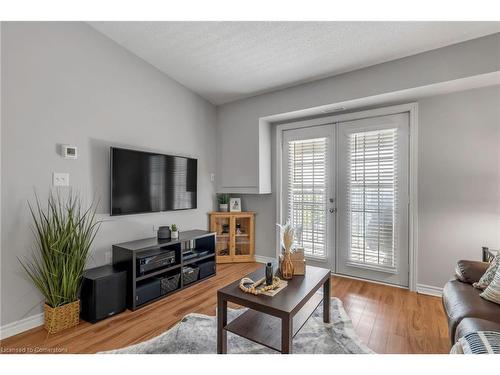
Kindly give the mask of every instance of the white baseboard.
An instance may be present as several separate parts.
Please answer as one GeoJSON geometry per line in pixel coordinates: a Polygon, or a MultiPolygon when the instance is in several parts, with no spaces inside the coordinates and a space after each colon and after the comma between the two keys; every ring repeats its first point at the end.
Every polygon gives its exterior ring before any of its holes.
{"type": "Polygon", "coordinates": [[[417,293],[429,295],[434,296],[441,297],[442,295],[443,288],[421,284],[417,284],[417,293]]]}
{"type": "MultiPolygon", "coordinates": [[[[417,284],[417,288],[416,292],[422,294],[440,297],[442,296],[442,288],[423,284],[417,284]]],[[[410,289],[406,287],[385,283],[351,276],[340,274],[335,274],[332,270],[331,274],[336,276],[354,279],[372,283],[390,286],[393,287],[405,289],[410,289]]],[[[256,255],[255,258],[256,262],[263,263],[273,262],[277,259],[271,257],[256,255]]]]}
{"type": "Polygon", "coordinates": [[[276,261],[276,259],[271,257],[256,255],[255,254],[255,258],[256,262],[262,263],[266,264],[265,263],[271,262],[272,263],[276,261]]]}
{"type": "Polygon", "coordinates": [[[39,313],[39,314],[28,317],[21,320],[10,323],[0,327],[0,339],[4,339],[34,328],[35,328],[44,324],[44,313],[39,313]]]}
{"type": "Polygon", "coordinates": [[[371,280],[369,279],[363,278],[347,275],[342,274],[338,274],[333,271],[331,271],[331,275],[334,276],[362,281],[368,283],[383,285],[391,287],[409,290],[409,288],[405,286],[402,286],[388,283],[380,281],[371,280]]]}

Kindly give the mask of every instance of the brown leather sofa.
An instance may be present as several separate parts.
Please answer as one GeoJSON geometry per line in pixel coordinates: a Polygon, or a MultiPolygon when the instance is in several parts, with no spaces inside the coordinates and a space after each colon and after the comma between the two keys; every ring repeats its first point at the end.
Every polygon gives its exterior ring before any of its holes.
{"type": "Polygon", "coordinates": [[[488,263],[484,262],[462,260],[458,262],[456,272],[456,279],[449,281],[445,286],[443,292],[443,304],[448,319],[450,340],[452,345],[460,338],[469,333],[479,331],[483,331],[487,330],[500,332],[500,305],[488,301],[480,297],[481,290],[475,288],[471,285],[480,279],[488,267],[488,263]]]}

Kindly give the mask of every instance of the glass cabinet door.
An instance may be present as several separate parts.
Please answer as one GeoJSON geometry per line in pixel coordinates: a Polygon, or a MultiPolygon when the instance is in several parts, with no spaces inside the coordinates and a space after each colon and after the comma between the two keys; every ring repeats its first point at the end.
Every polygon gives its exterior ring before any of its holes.
{"type": "Polygon", "coordinates": [[[251,217],[242,216],[235,218],[234,238],[235,238],[234,245],[235,251],[234,255],[239,256],[249,256],[251,253],[251,237],[253,228],[251,224],[251,217]]]}
{"type": "Polygon", "coordinates": [[[216,239],[217,237],[216,248],[216,254],[219,256],[230,256],[230,218],[227,216],[218,216],[214,218],[215,222],[215,230],[217,234],[216,239]]]}

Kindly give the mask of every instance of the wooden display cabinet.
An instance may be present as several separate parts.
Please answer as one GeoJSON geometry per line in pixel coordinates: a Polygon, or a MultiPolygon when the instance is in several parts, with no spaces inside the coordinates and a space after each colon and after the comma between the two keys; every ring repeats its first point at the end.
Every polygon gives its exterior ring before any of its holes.
{"type": "Polygon", "coordinates": [[[210,212],[210,230],[216,233],[216,263],[255,262],[254,243],[254,217],[255,213],[251,212],[210,212]]]}

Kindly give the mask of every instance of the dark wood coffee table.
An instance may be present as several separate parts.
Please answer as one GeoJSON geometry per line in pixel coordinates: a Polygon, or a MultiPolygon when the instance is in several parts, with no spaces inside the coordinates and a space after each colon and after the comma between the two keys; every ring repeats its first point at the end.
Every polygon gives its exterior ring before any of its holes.
{"type": "MultiPolygon", "coordinates": [[[[238,335],[282,353],[292,353],[292,340],[321,302],[323,300],[323,321],[328,323],[330,316],[330,270],[306,265],[306,276],[294,276],[292,280],[288,280],[288,286],[273,297],[262,295],[257,296],[242,292],[239,288],[239,280],[228,285],[217,292],[217,353],[222,354],[227,353],[227,331],[238,335]],[[229,323],[227,323],[227,302],[232,302],[250,309],[229,323]],[[316,293],[323,285],[323,295],[316,293]]],[[[265,275],[264,267],[246,276],[256,281],[265,275]]]]}

